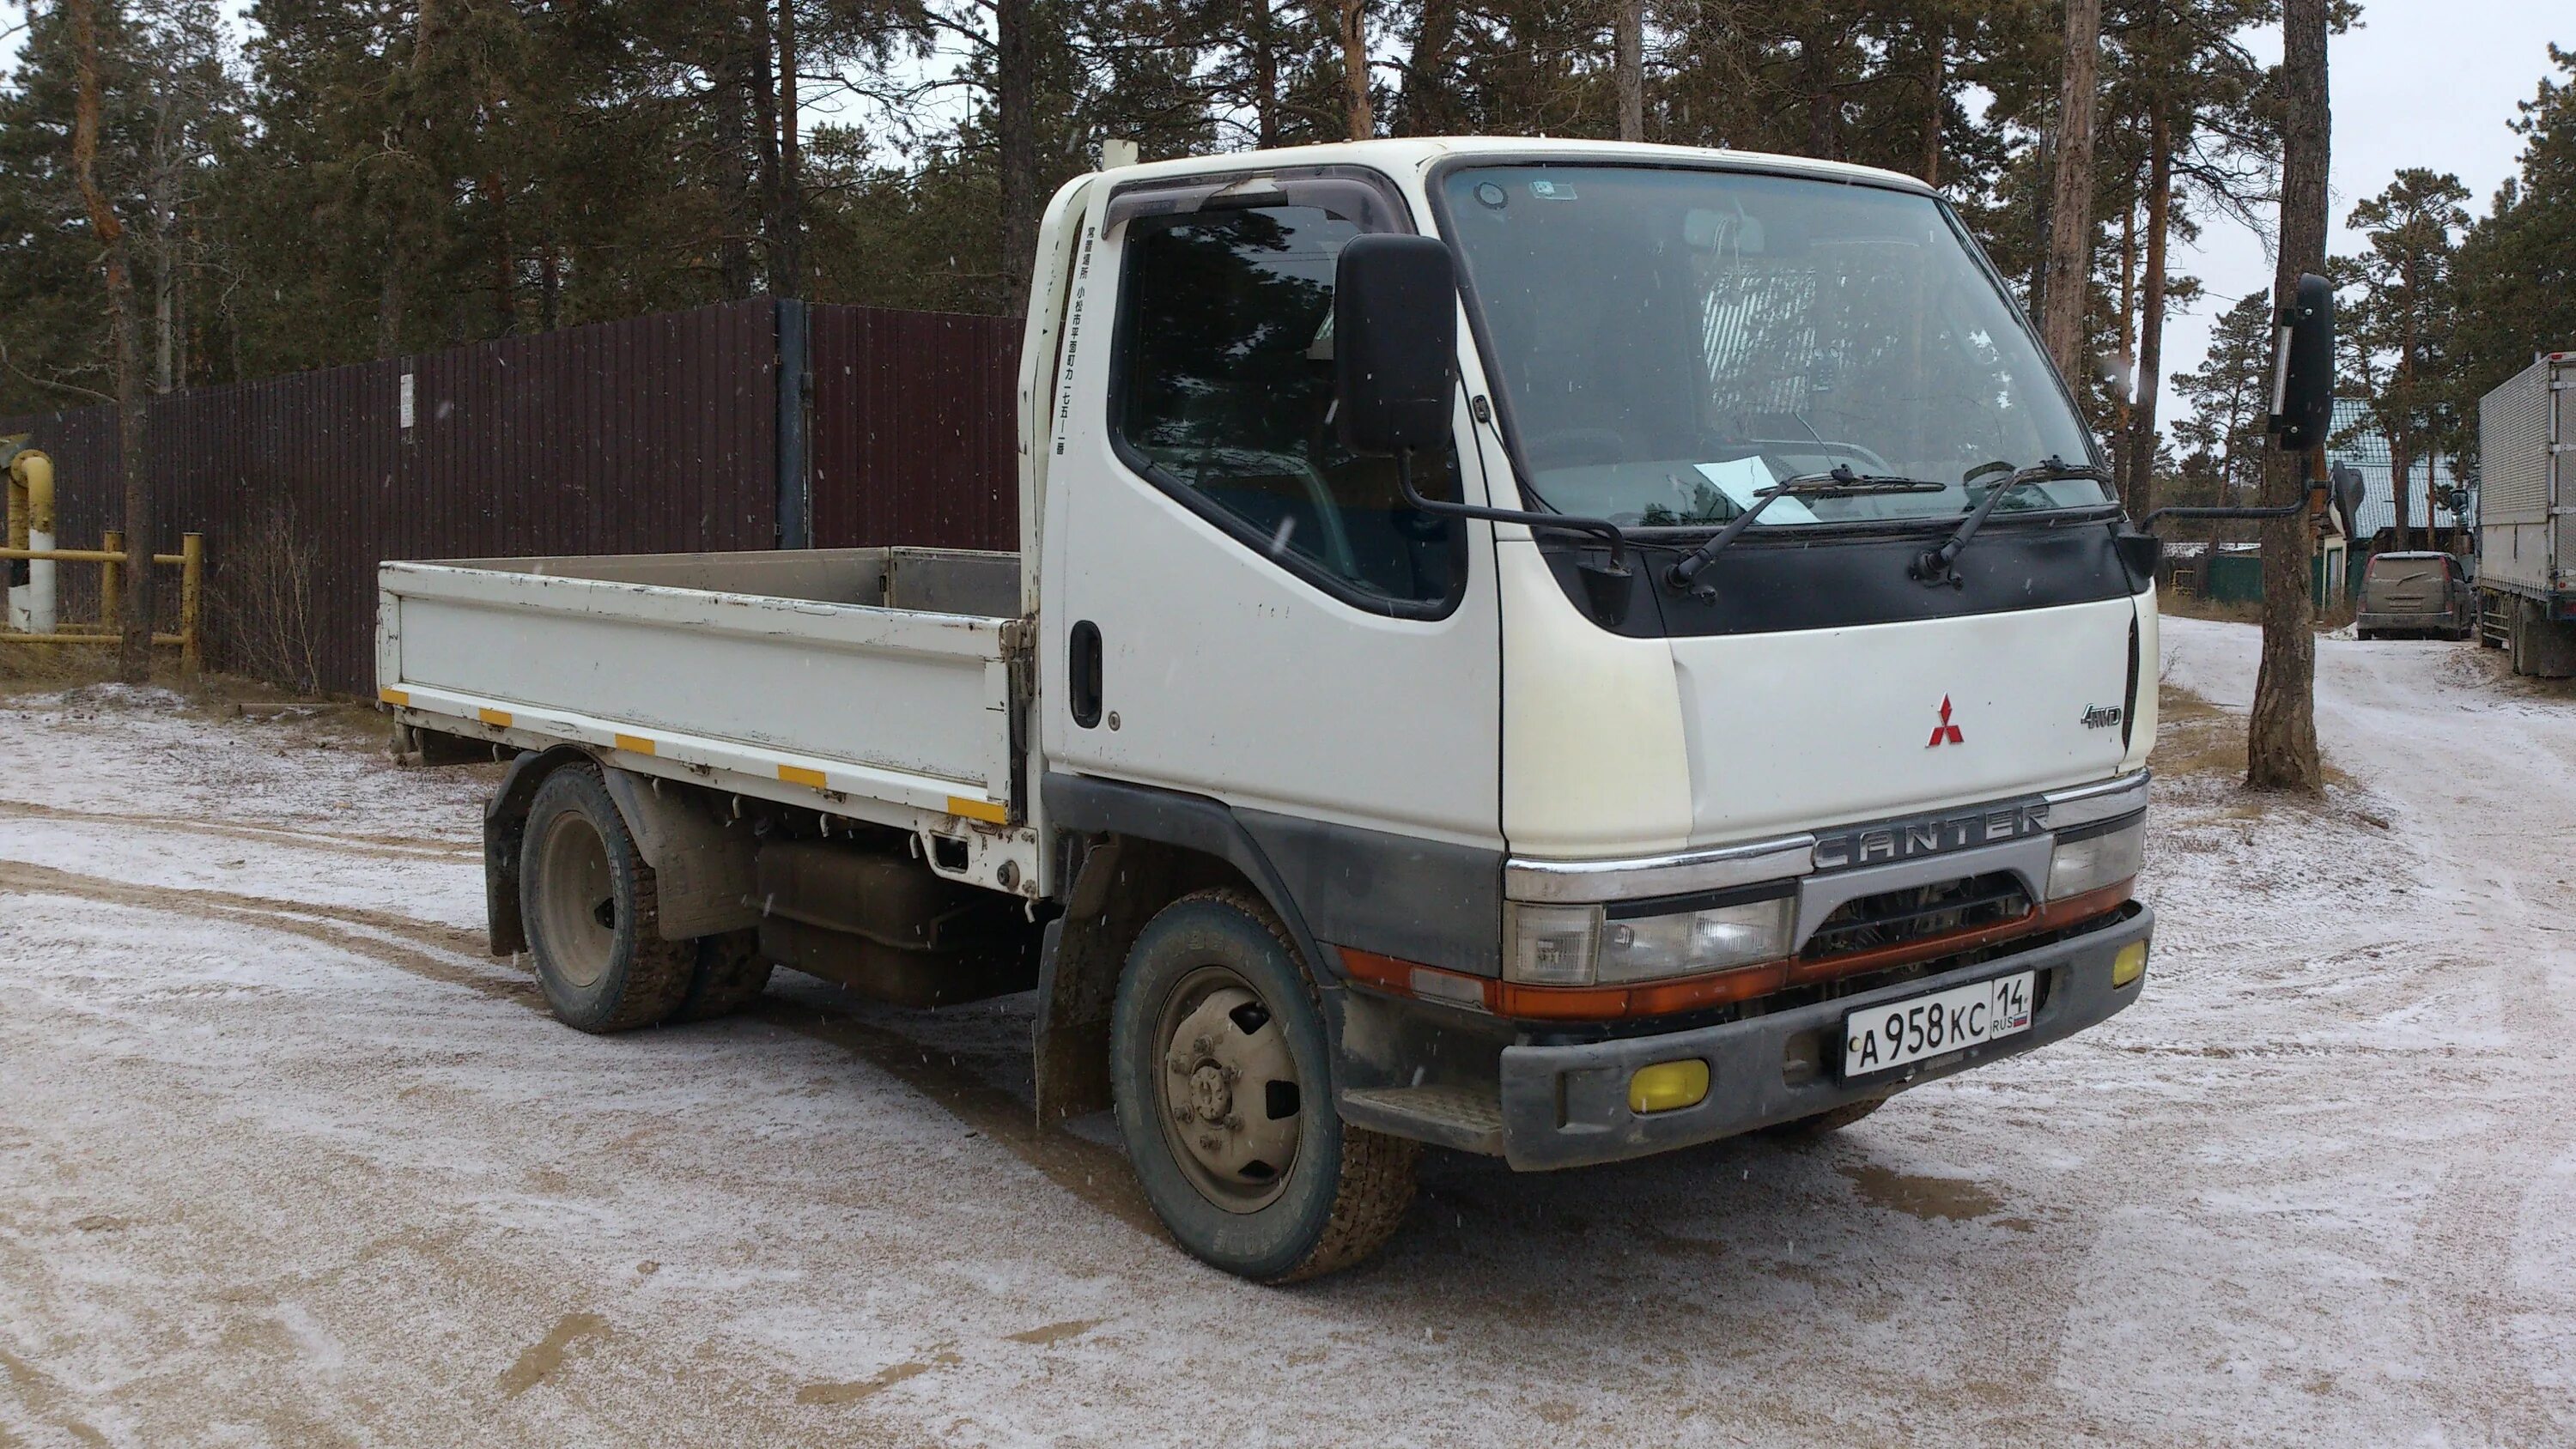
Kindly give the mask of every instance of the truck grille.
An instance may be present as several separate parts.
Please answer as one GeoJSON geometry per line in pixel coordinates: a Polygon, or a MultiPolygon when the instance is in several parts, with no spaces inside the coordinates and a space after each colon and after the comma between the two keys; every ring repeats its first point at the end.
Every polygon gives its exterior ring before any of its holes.
{"type": "Polygon", "coordinates": [[[1862,951],[1884,949],[1950,933],[2009,923],[2027,916],[2033,905],[2017,877],[2007,873],[1996,873],[1883,893],[1848,901],[1826,917],[1801,951],[1801,959],[1816,960],[1862,951]]]}

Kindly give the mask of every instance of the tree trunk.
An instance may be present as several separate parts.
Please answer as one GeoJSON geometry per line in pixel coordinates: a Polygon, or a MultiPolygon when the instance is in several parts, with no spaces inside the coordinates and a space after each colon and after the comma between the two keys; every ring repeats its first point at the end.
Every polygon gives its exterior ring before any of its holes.
{"type": "Polygon", "coordinates": [[[1927,21],[1925,29],[1928,63],[1926,107],[1922,126],[1920,175],[1927,185],[1939,185],[1943,144],[1943,127],[1947,82],[1947,35],[1943,29],[1927,21]]]}
{"type": "Polygon", "coordinates": [[[2158,405],[2161,381],[2161,335],[2167,306],[2167,252],[2171,215],[2172,179],[2172,144],[2162,98],[2158,97],[2150,111],[2150,148],[2143,292],[2140,314],[2136,393],[2127,445],[2129,458],[2127,506],[2132,516],[2141,518],[2153,509],[2158,405]]]}
{"type": "MultiPolygon", "coordinates": [[[[1247,41],[1250,51],[1257,148],[1274,149],[1279,143],[1278,114],[1278,74],[1273,12],[1270,0],[1249,0],[1247,41]]],[[[1429,27],[1430,19],[1427,11],[1423,25],[1429,27]]],[[[1409,85],[1406,93],[1409,101],[1412,91],[1409,85]]]]}
{"type": "Polygon", "coordinates": [[[1446,74],[1458,24],[1459,0],[1424,0],[1399,102],[1394,132],[1401,135],[1436,135],[1452,129],[1446,74]]]}
{"type": "Polygon", "coordinates": [[[2065,42],[2054,174],[2042,334],[2045,347],[2069,382],[2081,392],[2085,384],[2085,327],[2091,257],[2095,114],[2097,97],[2101,0],[2067,0],[2065,42]]]}
{"type": "Polygon", "coordinates": [[[491,281],[495,311],[493,336],[507,336],[516,331],[516,263],[509,227],[508,207],[503,179],[496,169],[484,173],[481,183],[492,209],[491,281]]]}
{"type": "MultiPolygon", "coordinates": [[[[2118,356],[2124,376],[2114,398],[2114,437],[2125,440],[2133,422],[2136,387],[2136,349],[2138,238],[2137,214],[2138,198],[2133,196],[2123,210],[2121,225],[2121,261],[2118,327],[2118,356]]],[[[2126,450],[2115,445],[2112,456],[2115,486],[2121,498],[2128,498],[2131,487],[2126,450]]]]}
{"type": "Polygon", "coordinates": [[[1626,143],[1644,140],[1643,49],[1644,0],[1619,0],[1615,39],[1615,59],[1618,102],[1618,138],[1626,143]]]}
{"type": "MultiPolygon", "coordinates": [[[[2291,517],[2265,521],[2262,532],[2262,651],[2249,727],[2248,785],[2318,794],[2322,785],[2313,706],[2314,638],[2310,627],[2309,566],[2314,534],[2304,509],[2291,517]]],[[[2329,0],[2285,0],[2282,111],[2282,204],[2275,297],[2279,306],[2291,302],[2301,272],[2323,272],[2328,221],[2329,110],[2327,48],[2329,0]]],[[[2266,470],[2266,504],[2279,507],[2304,500],[2313,456],[2293,456],[2274,448],[2266,470]]]]}
{"type": "Polygon", "coordinates": [[[748,139],[745,118],[747,88],[735,38],[729,29],[721,40],[722,51],[708,67],[707,102],[712,109],[713,144],[711,154],[721,231],[716,248],[723,295],[728,301],[749,298],[754,290],[750,244],[753,223],[747,206],[752,182],[745,160],[748,139]]]}
{"type": "MultiPolygon", "coordinates": [[[[2395,547],[2402,552],[2416,548],[2412,523],[2411,496],[2411,452],[2407,435],[2402,429],[2390,429],[2384,435],[2390,451],[2394,536],[2395,547]]],[[[2429,531],[2431,516],[2428,503],[2426,522],[2429,531]]]]}
{"type": "Polygon", "coordinates": [[[1036,137],[1034,127],[1034,67],[1030,0],[999,0],[996,7],[997,123],[1003,284],[1008,314],[1025,316],[1036,243],[1037,197],[1036,137]]]}
{"type": "Polygon", "coordinates": [[[804,292],[801,248],[800,111],[795,0],[778,0],[778,83],[780,122],[779,139],[780,162],[776,217],[778,272],[773,279],[773,291],[782,297],[801,298],[804,292]]]}
{"type": "Polygon", "coordinates": [[[778,221],[782,212],[778,93],[772,63],[773,29],[765,0],[755,0],[749,48],[752,122],[756,136],[758,203],[756,208],[767,292],[776,296],[785,262],[778,221]]]}
{"type": "Polygon", "coordinates": [[[1370,77],[1366,33],[1366,0],[1337,0],[1338,28],[1344,72],[1348,138],[1355,141],[1371,139],[1376,132],[1370,95],[1370,77]]]}
{"type": "Polygon", "coordinates": [[[76,90],[72,161],[91,231],[102,252],[107,316],[114,349],[126,555],[124,561],[125,601],[119,655],[119,675],[129,683],[143,683],[149,676],[152,627],[150,477],[145,426],[148,398],[143,375],[139,318],[131,273],[127,233],[99,182],[96,161],[101,111],[101,86],[95,0],[63,0],[75,47],[76,90]]]}

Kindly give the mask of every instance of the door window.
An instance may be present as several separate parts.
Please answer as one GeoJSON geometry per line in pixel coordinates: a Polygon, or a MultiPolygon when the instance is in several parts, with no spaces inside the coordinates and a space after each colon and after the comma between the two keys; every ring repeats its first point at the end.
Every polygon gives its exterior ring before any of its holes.
{"type": "MultiPolygon", "coordinates": [[[[1250,546],[1347,601],[1388,613],[1444,614],[1456,598],[1466,560],[1458,522],[1424,513],[1401,502],[1394,460],[1355,457],[1334,440],[1331,314],[1336,260],[1343,245],[1364,229],[1358,222],[1319,205],[1269,205],[1140,217],[1128,222],[1113,407],[1114,435],[1125,461],[1250,546]]],[[[1459,492],[1453,452],[1445,475],[1420,476],[1416,484],[1429,497],[1455,499],[1459,492]]]]}

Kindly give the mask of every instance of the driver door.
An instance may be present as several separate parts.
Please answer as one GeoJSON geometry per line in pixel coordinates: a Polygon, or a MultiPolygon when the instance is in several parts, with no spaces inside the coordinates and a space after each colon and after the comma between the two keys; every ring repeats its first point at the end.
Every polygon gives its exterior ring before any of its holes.
{"type": "MultiPolygon", "coordinates": [[[[1394,192],[1344,172],[1125,189],[1095,202],[1092,251],[1082,261],[1054,436],[1042,604],[1042,741],[1050,768],[1191,792],[1350,838],[1394,836],[1500,849],[1498,621],[1488,526],[1428,516],[1400,504],[1391,462],[1346,454],[1333,439],[1331,307],[1335,259],[1351,236],[1406,225],[1394,192]]],[[[1467,486],[1450,463],[1449,490],[1467,486]]]]}

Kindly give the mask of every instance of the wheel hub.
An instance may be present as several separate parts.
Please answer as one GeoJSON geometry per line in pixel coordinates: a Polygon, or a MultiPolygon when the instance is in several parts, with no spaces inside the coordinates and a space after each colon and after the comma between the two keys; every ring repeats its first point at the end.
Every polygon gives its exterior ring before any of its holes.
{"type": "Polygon", "coordinates": [[[1278,1196],[1297,1151],[1303,1093],[1284,1031],[1257,995],[1229,968],[1207,967],[1181,982],[1163,1013],[1165,1051],[1156,1084],[1166,1136],[1185,1175],[1213,1204],[1234,1212],[1253,1212],[1278,1196]]]}

